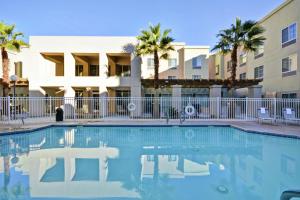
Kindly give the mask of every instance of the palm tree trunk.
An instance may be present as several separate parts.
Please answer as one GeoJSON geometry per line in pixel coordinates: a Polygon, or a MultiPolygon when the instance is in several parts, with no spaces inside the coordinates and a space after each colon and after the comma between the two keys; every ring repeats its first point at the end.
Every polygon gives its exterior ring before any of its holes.
{"type": "Polygon", "coordinates": [[[3,46],[1,49],[2,64],[3,78],[2,76],[3,80],[3,95],[4,97],[8,96],[9,92],[8,89],[9,91],[9,63],[8,54],[5,48],[3,46]]]}
{"type": "Polygon", "coordinates": [[[156,51],[154,51],[154,88],[157,89],[158,89],[159,85],[158,87],[159,72],[159,61],[158,52],[156,51]]]}
{"type": "Polygon", "coordinates": [[[235,80],[236,82],[236,76],[237,60],[237,51],[238,47],[236,44],[233,48],[231,55],[231,60],[232,64],[231,69],[231,80],[232,84],[231,87],[235,86],[234,85],[235,80]]]}
{"type": "MultiPolygon", "coordinates": [[[[234,97],[235,86],[236,78],[237,60],[237,52],[238,46],[236,45],[234,45],[231,55],[231,60],[232,64],[231,69],[231,73],[229,89],[229,97],[234,97]]],[[[230,102],[228,109],[229,109],[228,116],[230,118],[235,118],[235,109],[236,107],[234,102],[230,102]]]]}
{"type": "Polygon", "coordinates": [[[154,118],[158,118],[160,117],[159,110],[159,87],[158,83],[159,75],[159,61],[158,52],[156,51],[154,51],[154,99],[153,110],[154,118]]]}

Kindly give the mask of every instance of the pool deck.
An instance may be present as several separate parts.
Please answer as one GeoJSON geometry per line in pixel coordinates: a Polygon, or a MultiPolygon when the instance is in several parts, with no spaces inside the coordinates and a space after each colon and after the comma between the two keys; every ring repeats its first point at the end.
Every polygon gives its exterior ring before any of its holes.
{"type": "Polygon", "coordinates": [[[152,126],[156,125],[163,126],[168,126],[172,125],[177,126],[189,126],[187,125],[195,126],[200,125],[198,126],[210,125],[208,126],[219,125],[227,125],[247,131],[282,136],[287,137],[300,138],[300,126],[294,125],[288,125],[282,124],[272,125],[267,123],[261,124],[254,121],[185,121],[184,123],[180,124],[178,120],[170,120],[168,125],[165,120],[131,120],[129,121],[125,120],[121,120],[119,121],[87,121],[65,122],[41,122],[29,123],[24,125],[16,124],[0,124],[0,135],[10,133],[17,131],[26,131],[34,129],[41,128],[53,125],[58,125],[62,126],[67,125],[97,125],[101,126],[107,125],[126,126],[130,125],[135,126],[133,125],[142,126],[152,126]]]}

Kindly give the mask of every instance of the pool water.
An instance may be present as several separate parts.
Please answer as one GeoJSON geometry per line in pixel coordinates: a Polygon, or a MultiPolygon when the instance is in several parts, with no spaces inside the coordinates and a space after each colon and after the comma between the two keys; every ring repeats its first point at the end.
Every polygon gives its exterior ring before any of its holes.
{"type": "Polygon", "coordinates": [[[92,200],[100,199],[104,200],[134,199],[155,200],[272,200],[279,199],[282,192],[289,189],[300,189],[300,140],[249,133],[229,127],[77,127],[52,127],[28,133],[5,136],[0,136],[0,200],[12,199],[33,200],[69,200],[73,199],[92,200]]]}

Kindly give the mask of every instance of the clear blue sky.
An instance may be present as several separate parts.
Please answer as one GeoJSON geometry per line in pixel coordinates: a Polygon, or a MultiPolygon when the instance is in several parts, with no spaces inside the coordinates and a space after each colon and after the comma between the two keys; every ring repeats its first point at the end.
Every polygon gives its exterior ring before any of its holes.
{"type": "Polygon", "coordinates": [[[191,45],[214,45],[216,41],[216,35],[219,30],[230,26],[236,16],[244,20],[249,19],[258,20],[284,1],[285,0],[8,0],[10,1],[1,0],[0,20],[9,23],[13,23],[17,25],[17,29],[25,33],[26,37],[33,35],[101,35],[124,36],[136,36],[142,28],[146,28],[149,23],[154,24],[160,22],[164,28],[171,28],[173,37],[178,41],[183,41],[191,45]]]}

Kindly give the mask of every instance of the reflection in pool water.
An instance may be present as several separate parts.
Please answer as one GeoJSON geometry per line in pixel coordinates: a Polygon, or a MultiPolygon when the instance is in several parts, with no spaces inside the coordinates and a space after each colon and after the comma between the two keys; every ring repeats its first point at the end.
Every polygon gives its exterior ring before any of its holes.
{"type": "Polygon", "coordinates": [[[300,189],[300,140],[252,134],[228,127],[53,127],[29,133],[0,137],[0,199],[40,199],[90,199],[115,199],[176,200],[208,199],[212,200],[223,199],[264,200],[278,199],[282,191],[289,189],[300,189]]]}

